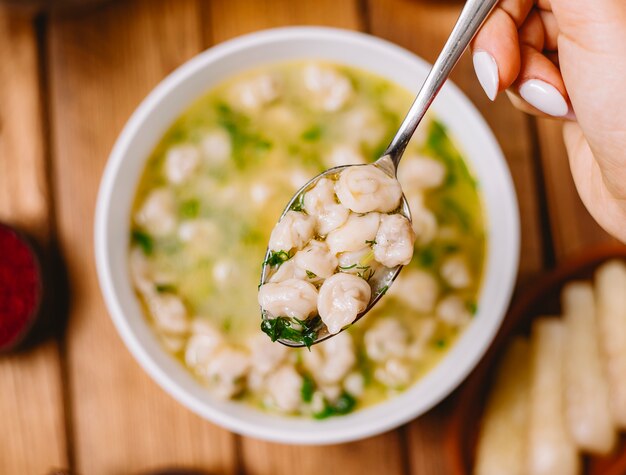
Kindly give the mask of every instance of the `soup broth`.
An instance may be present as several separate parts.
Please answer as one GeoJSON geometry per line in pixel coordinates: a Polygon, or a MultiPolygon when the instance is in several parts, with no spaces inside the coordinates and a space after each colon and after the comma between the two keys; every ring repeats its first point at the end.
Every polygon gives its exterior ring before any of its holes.
{"type": "Polygon", "coordinates": [[[269,411],[318,418],[340,415],[393,396],[419,380],[452,346],[475,315],[485,252],[485,227],[477,182],[442,123],[428,116],[410,143],[397,173],[410,206],[417,238],[413,259],[375,308],[348,331],[308,350],[288,349],[270,341],[260,330],[261,317],[257,301],[257,288],[268,238],[286,203],[304,183],[327,168],[344,164],[374,162],[389,143],[413,97],[408,91],[384,79],[357,69],[336,64],[293,62],[273,65],[236,76],[222,83],[192,104],[169,128],[148,159],[136,193],[131,219],[130,272],[145,313],[166,348],[218,397],[237,399],[269,411]]]}

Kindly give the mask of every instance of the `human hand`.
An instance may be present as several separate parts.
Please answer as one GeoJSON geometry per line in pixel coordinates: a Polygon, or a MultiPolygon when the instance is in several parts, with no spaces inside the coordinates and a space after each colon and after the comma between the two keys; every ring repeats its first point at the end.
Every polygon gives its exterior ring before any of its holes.
{"type": "Polygon", "coordinates": [[[626,242],[626,0],[502,0],[480,30],[472,44],[474,66],[480,83],[491,101],[503,89],[517,108],[533,114],[567,119],[563,130],[573,178],[583,202],[596,221],[611,234],[626,242]]]}

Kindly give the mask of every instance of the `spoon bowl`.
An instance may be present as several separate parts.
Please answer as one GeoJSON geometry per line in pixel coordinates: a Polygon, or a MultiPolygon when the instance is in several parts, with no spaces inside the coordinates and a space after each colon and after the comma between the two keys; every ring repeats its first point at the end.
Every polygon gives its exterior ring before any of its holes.
{"type": "MultiPolygon", "coordinates": [[[[382,297],[401,271],[403,265],[385,269],[382,275],[379,274],[369,282],[372,289],[370,300],[365,309],[357,315],[351,325],[355,323],[367,313],[382,297]]],[[[286,213],[291,210],[300,202],[304,194],[311,189],[324,177],[335,177],[347,168],[365,166],[365,164],[350,164],[335,167],[328,169],[311,179],[296,192],[284,209],[278,221],[282,220],[286,213]]],[[[310,344],[316,344],[330,338],[336,334],[330,334],[322,321],[318,318],[310,330],[316,334],[314,341],[310,344]]],[[[385,155],[377,160],[374,165],[382,170],[388,175],[395,178],[397,170],[395,164],[389,155],[385,155]]],[[[272,251],[268,248],[264,257],[259,287],[268,282],[272,275],[273,266],[267,263],[272,251]]],[[[412,222],[409,205],[403,192],[399,209],[399,213],[412,222]]],[[[294,348],[311,346],[304,343],[283,338],[276,338],[279,343],[294,348]]],[[[263,321],[271,318],[261,309],[263,321]]],[[[339,333],[346,329],[349,325],[341,329],[339,333]]]]}

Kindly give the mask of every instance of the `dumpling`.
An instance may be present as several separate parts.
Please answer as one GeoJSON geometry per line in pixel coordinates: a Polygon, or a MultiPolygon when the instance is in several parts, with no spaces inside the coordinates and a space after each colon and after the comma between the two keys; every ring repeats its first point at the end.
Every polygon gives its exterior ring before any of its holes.
{"type": "Polygon", "coordinates": [[[284,316],[304,320],[316,313],[317,308],[318,290],[310,283],[296,279],[289,279],[279,283],[266,283],[260,287],[258,295],[258,301],[262,309],[266,311],[272,317],[284,316]]]}
{"type": "Polygon", "coordinates": [[[272,102],[280,96],[281,92],[281,85],[278,77],[271,74],[261,74],[236,84],[230,92],[232,102],[238,107],[250,111],[255,111],[272,102]]]}
{"type": "Polygon", "coordinates": [[[165,173],[169,181],[174,184],[180,184],[189,178],[198,167],[200,156],[199,150],[191,144],[175,146],[169,149],[166,155],[165,162],[165,173]]]}
{"type": "Polygon", "coordinates": [[[338,264],[338,260],[335,254],[331,253],[326,243],[318,240],[312,240],[305,248],[295,254],[293,259],[297,268],[303,270],[306,276],[312,279],[317,278],[325,279],[332,276],[338,264]]]}
{"type": "Polygon", "coordinates": [[[269,242],[269,249],[273,251],[283,251],[287,252],[293,249],[301,249],[314,237],[315,220],[313,217],[301,212],[293,211],[288,211],[282,219],[276,225],[271,234],[269,242]]]}
{"type": "Polygon", "coordinates": [[[335,191],[341,204],[357,213],[367,213],[372,211],[391,212],[399,207],[402,196],[402,191],[399,182],[374,165],[348,167],[341,172],[335,186],[335,191]]]}
{"type": "Polygon", "coordinates": [[[432,158],[420,156],[406,156],[398,169],[398,179],[406,189],[418,189],[422,190],[436,188],[442,184],[446,176],[447,171],[445,165],[439,160],[432,158]]]}
{"type": "Polygon", "coordinates": [[[298,278],[296,274],[297,269],[293,258],[292,258],[281,264],[275,272],[270,276],[269,282],[276,283],[283,282],[290,279],[298,278]]]}
{"type": "Polygon", "coordinates": [[[345,223],[349,215],[349,210],[341,204],[337,203],[335,199],[334,182],[326,178],[321,178],[313,188],[305,193],[303,201],[304,209],[308,215],[315,217],[317,222],[317,230],[320,235],[324,236],[345,223]]]}
{"type": "Polygon", "coordinates": [[[364,337],[365,348],[368,356],[372,361],[381,362],[393,357],[401,358],[405,356],[408,350],[409,338],[409,334],[407,330],[400,321],[394,318],[385,318],[377,321],[365,334],[364,337]]]}
{"type": "Polygon", "coordinates": [[[292,365],[284,365],[273,372],[272,372],[267,381],[267,386],[269,395],[274,406],[281,411],[288,413],[297,410],[302,401],[301,390],[303,382],[303,378],[292,365]]]}
{"type": "Polygon", "coordinates": [[[349,333],[344,332],[320,344],[312,346],[310,351],[304,353],[303,356],[304,365],[310,372],[318,384],[326,386],[338,384],[353,368],[357,361],[353,338],[349,333]]]}
{"type": "Polygon", "coordinates": [[[335,254],[360,250],[375,239],[379,227],[380,219],[380,214],[376,213],[370,213],[363,215],[351,214],[345,224],[328,234],[326,238],[326,242],[330,250],[335,254]]]}
{"type": "Polygon", "coordinates": [[[425,245],[431,242],[436,236],[438,232],[438,227],[437,220],[434,214],[423,205],[421,196],[419,199],[419,204],[414,200],[409,201],[409,207],[411,211],[412,225],[417,240],[421,245],[425,245]]]}
{"type": "Polygon", "coordinates": [[[459,289],[461,288],[465,288],[471,284],[471,276],[465,258],[459,255],[455,255],[447,258],[442,263],[440,271],[442,277],[451,287],[459,289]]]}
{"type": "Polygon", "coordinates": [[[406,269],[402,272],[397,279],[389,289],[387,295],[392,296],[405,303],[410,307],[415,310],[422,313],[432,312],[439,295],[439,284],[436,279],[431,273],[421,270],[406,269]]]}
{"type": "Polygon", "coordinates": [[[327,111],[336,111],[342,108],[350,98],[353,92],[352,84],[348,78],[331,67],[316,64],[312,64],[305,67],[303,74],[305,87],[310,94],[310,98],[313,105],[320,109],[327,111]]]}
{"type": "Polygon", "coordinates": [[[415,235],[408,219],[402,215],[398,214],[382,215],[379,229],[376,235],[375,243],[373,247],[375,259],[387,267],[392,268],[401,265],[406,265],[411,261],[413,254],[413,248],[415,240],[415,235]]]}
{"type": "Polygon", "coordinates": [[[436,311],[438,318],[451,326],[458,327],[466,325],[470,321],[472,316],[465,303],[459,296],[451,295],[442,299],[437,306],[436,311]]]}
{"type": "Polygon", "coordinates": [[[381,266],[374,258],[374,253],[370,245],[368,245],[359,250],[350,252],[344,252],[338,255],[338,259],[339,271],[352,274],[359,274],[367,280],[368,276],[372,276],[375,271],[381,266]]]}
{"type": "Polygon", "coordinates": [[[186,332],[188,328],[188,322],[187,311],[181,299],[175,295],[167,294],[155,294],[147,301],[150,312],[153,317],[157,327],[163,332],[173,334],[182,334],[186,332]]]}
{"type": "Polygon", "coordinates": [[[225,130],[221,128],[216,129],[211,131],[204,136],[201,142],[201,150],[210,163],[216,165],[221,164],[229,160],[232,152],[232,144],[230,134],[225,130]]]}
{"type": "Polygon", "coordinates": [[[359,313],[365,310],[370,300],[371,294],[371,289],[368,283],[359,277],[350,274],[338,273],[325,280],[320,289],[318,301],[318,311],[322,320],[331,334],[336,334],[343,328],[353,322],[359,313]]]}
{"type": "Polygon", "coordinates": [[[192,335],[189,339],[186,345],[184,359],[185,357],[185,363],[200,374],[205,375],[208,364],[217,350],[224,343],[224,338],[220,331],[204,319],[198,318],[192,322],[191,327],[192,335]]]}
{"type": "Polygon", "coordinates": [[[176,228],[175,202],[173,193],[170,189],[164,188],[157,188],[150,193],[146,198],[135,216],[135,221],[152,235],[159,237],[170,234],[176,228]]]}
{"type": "Polygon", "coordinates": [[[210,383],[214,394],[223,399],[233,398],[242,392],[245,387],[246,376],[250,365],[250,359],[248,354],[240,350],[223,346],[215,354],[208,363],[206,373],[206,378],[210,383]]]}
{"type": "Polygon", "coordinates": [[[325,164],[330,168],[346,165],[365,165],[367,162],[359,150],[354,146],[346,144],[341,144],[332,148],[329,154],[324,157],[325,164]]]}
{"type": "Polygon", "coordinates": [[[247,343],[251,350],[251,365],[254,370],[261,375],[266,375],[278,368],[287,357],[289,349],[286,346],[273,344],[265,335],[258,333],[247,343]]]}

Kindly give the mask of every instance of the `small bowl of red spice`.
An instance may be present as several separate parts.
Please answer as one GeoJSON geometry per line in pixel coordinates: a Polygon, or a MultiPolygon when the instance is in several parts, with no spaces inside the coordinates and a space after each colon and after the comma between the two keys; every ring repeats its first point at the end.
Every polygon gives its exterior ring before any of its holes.
{"type": "Polygon", "coordinates": [[[39,316],[43,297],[43,274],[39,257],[33,245],[25,235],[6,225],[0,223],[0,353],[18,349],[24,345],[39,316]]]}

